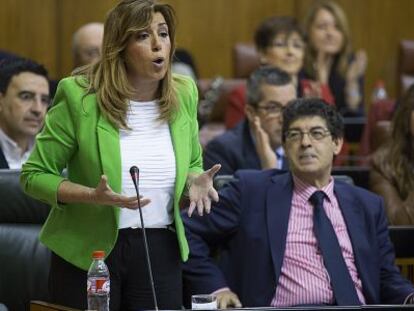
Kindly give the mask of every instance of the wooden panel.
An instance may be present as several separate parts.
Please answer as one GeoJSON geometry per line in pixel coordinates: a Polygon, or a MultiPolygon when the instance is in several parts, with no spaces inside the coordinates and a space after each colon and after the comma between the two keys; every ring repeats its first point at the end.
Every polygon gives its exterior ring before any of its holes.
{"type": "MultiPolygon", "coordinates": [[[[255,28],[265,18],[272,15],[292,15],[302,17],[313,0],[198,0],[194,1],[184,0],[164,0],[176,9],[179,22],[177,40],[179,46],[187,49],[193,54],[202,78],[211,78],[218,75],[228,78],[232,76],[231,51],[234,44],[241,41],[251,41],[255,28]]],[[[54,77],[61,77],[69,74],[72,70],[71,41],[73,32],[84,23],[95,21],[103,21],[108,10],[116,4],[118,0],[0,0],[0,48],[26,56],[45,64],[54,77]]],[[[414,39],[414,23],[412,17],[414,10],[414,0],[336,0],[344,9],[349,19],[355,48],[363,48],[368,52],[369,60],[366,83],[366,94],[370,94],[373,85],[378,78],[385,78],[386,86],[392,97],[395,93],[398,42],[402,39],[414,39]]]]}
{"type": "Polygon", "coordinates": [[[171,4],[176,10],[179,22],[177,40],[178,46],[185,48],[193,54],[199,70],[200,77],[213,77],[219,75],[226,77],[232,77],[231,52],[234,43],[242,41],[252,41],[254,31],[258,24],[265,18],[272,15],[290,15],[294,13],[295,1],[277,0],[262,0],[258,1],[246,0],[199,0],[195,1],[181,0],[165,0],[164,2],[171,4]]]}
{"type": "Polygon", "coordinates": [[[73,69],[73,65],[71,47],[73,33],[82,25],[91,22],[104,22],[106,14],[111,8],[115,6],[118,1],[114,0],[90,0],[86,1],[82,0],[56,0],[58,3],[58,12],[57,12],[59,23],[57,26],[57,32],[60,34],[59,39],[59,53],[60,57],[59,64],[59,73],[61,77],[69,75],[73,69]]]}
{"type": "Polygon", "coordinates": [[[33,59],[45,65],[48,69],[52,77],[57,76],[57,42],[55,32],[56,22],[56,0],[0,0],[0,49],[12,52],[28,58],[33,59]]]}

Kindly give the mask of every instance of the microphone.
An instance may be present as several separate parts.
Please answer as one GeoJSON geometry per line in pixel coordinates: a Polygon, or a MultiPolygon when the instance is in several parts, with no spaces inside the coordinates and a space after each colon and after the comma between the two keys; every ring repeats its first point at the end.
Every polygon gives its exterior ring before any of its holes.
{"type": "Polygon", "coordinates": [[[130,168],[130,172],[131,178],[134,184],[138,201],[138,208],[140,217],[141,227],[143,235],[143,241],[145,249],[147,265],[149,277],[154,304],[154,309],[159,311],[158,307],[155,289],[152,270],[148,244],[143,218],[140,202],[139,187],[138,188],[139,178],[139,170],[137,166],[133,166],[130,168]]]}

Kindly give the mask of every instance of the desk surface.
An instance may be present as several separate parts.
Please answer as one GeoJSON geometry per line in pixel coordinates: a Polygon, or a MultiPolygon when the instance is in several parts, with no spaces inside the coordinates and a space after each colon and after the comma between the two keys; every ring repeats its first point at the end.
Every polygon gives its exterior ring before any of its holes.
{"type": "MultiPolygon", "coordinates": [[[[364,306],[354,306],[350,307],[344,306],[319,306],[295,307],[275,308],[271,307],[249,308],[228,309],[226,310],[233,311],[301,311],[324,310],[346,310],[350,311],[355,310],[375,310],[379,311],[394,310],[414,310],[414,305],[368,305],[364,306]]],[[[51,304],[39,301],[31,301],[30,308],[31,311],[82,311],[53,304],[51,304]]]]}

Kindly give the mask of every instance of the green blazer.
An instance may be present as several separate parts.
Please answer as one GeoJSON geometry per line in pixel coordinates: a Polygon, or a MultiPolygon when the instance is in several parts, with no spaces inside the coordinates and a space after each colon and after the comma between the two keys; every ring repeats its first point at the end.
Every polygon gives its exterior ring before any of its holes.
{"type": "MultiPolygon", "coordinates": [[[[67,168],[68,178],[72,182],[95,188],[103,173],[107,176],[110,187],[119,194],[121,190],[121,164],[119,130],[115,127],[100,113],[95,94],[85,96],[85,90],[74,80],[79,78],[70,77],[62,80],[59,84],[53,106],[47,114],[43,130],[37,137],[35,147],[28,161],[22,166],[21,183],[26,193],[51,205],[51,212],[41,231],[40,240],[56,254],[78,267],[87,270],[91,262],[91,255],[94,250],[103,250],[109,255],[118,237],[119,207],[87,204],[62,204],[57,202],[57,190],[60,184],[65,178],[61,176],[63,169],[67,168]]],[[[198,138],[197,108],[198,94],[194,81],[181,75],[173,75],[173,83],[178,97],[179,109],[170,124],[176,163],[176,173],[174,205],[174,219],[182,260],[187,260],[189,251],[179,210],[179,202],[184,190],[188,173],[193,172],[202,173],[202,151],[198,138]]]]}

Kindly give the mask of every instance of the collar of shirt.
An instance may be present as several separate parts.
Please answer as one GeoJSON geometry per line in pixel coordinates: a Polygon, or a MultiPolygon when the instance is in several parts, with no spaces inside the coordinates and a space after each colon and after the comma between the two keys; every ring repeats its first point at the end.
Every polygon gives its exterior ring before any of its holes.
{"type": "Polygon", "coordinates": [[[314,192],[319,190],[324,192],[326,195],[329,201],[332,202],[335,197],[334,194],[334,178],[331,176],[327,185],[326,185],[320,189],[316,188],[315,186],[311,185],[292,174],[293,178],[294,187],[294,191],[298,196],[304,203],[309,201],[309,199],[312,195],[314,192]]]}
{"type": "Polygon", "coordinates": [[[7,135],[6,135],[2,129],[0,129],[0,146],[7,161],[9,165],[10,169],[20,169],[22,164],[27,160],[31,152],[34,145],[34,138],[29,141],[28,149],[22,153],[22,149],[18,145],[18,144],[7,135]]]}

